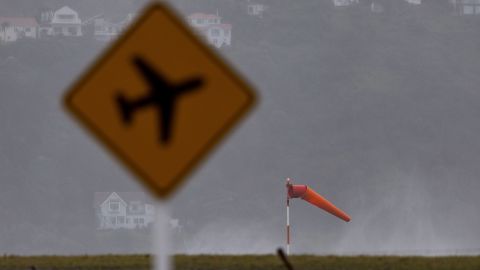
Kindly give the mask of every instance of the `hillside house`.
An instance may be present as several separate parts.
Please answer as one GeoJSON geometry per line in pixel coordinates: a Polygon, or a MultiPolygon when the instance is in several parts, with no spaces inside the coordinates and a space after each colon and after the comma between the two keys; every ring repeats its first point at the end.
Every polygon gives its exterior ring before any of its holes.
{"type": "Polygon", "coordinates": [[[109,41],[116,38],[132,21],[135,15],[132,14],[128,14],[124,20],[117,22],[113,22],[110,20],[103,18],[98,18],[94,20],[94,39],[101,41],[109,41]]]}
{"type": "Polygon", "coordinates": [[[38,36],[39,38],[46,37],[52,35],[53,35],[53,31],[51,27],[51,22],[53,18],[54,14],[54,12],[52,11],[45,11],[40,14],[40,18],[38,30],[38,36]]]}
{"type": "Polygon", "coordinates": [[[267,7],[265,4],[258,3],[256,2],[252,2],[249,0],[247,4],[247,14],[253,16],[262,17],[264,12],[266,11],[267,7]]]}
{"type": "Polygon", "coordinates": [[[408,3],[414,5],[420,5],[422,2],[422,0],[404,0],[408,3]]]}
{"type": "Polygon", "coordinates": [[[455,13],[461,15],[479,15],[480,13],[480,0],[450,0],[450,2],[453,6],[454,10],[455,13]]]}
{"type": "Polygon", "coordinates": [[[65,6],[54,12],[48,25],[42,28],[42,35],[58,36],[62,36],[77,37],[82,36],[82,21],[76,11],[67,6],[65,6]]]}
{"type": "Polygon", "coordinates": [[[334,6],[341,7],[349,6],[353,4],[358,4],[359,2],[359,0],[333,0],[333,2],[334,6]]]}
{"type": "Polygon", "coordinates": [[[25,17],[0,17],[0,41],[5,42],[14,42],[21,38],[33,38],[33,39],[37,38],[37,34],[38,24],[35,18],[25,17]]]}
{"type": "Polygon", "coordinates": [[[217,15],[211,14],[195,13],[188,16],[188,20],[189,24],[195,28],[198,32],[200,34],[205,37],[208,43],[218,48],[231,45],[232,28],[231,24],[225,24],[221,22],[221,17],[217,15]]]}
{"type": "Polygon", "coordinates": [[[143,194],[139,192],[97,192],[95,195],[95,206],[99,225],[98,229],[130,229],[145,228],[154,223],[155,215],[154,205],[144,203],[143,194]]]}

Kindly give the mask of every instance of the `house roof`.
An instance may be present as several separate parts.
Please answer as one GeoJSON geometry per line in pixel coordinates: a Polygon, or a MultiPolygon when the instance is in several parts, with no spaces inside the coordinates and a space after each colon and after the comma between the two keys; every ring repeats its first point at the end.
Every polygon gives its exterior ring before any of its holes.
{"type": "Polygon", "coordinates": [[[205,31],[209,29],[216,28],[226,29],[230,30],[232,27],[232,25],[230,24],[209,24],[211,25],[199,26],[194,26],[197,28],[201,30],[201,31],[205,31]]]}
{"type": "Polygon", "coordinates": [[[133,216],[138,215],[142,215],[146,214],[147,211],[146,210],[147,205],[150,205],[142,202],[139,202],[139,204],[137,209],[134,209],[130,206],[133,206],[133,203],[130,203],[127,208],[127,215],[133,216]]]}
{"type": "Polygon", "coordinates": [[[102,16],[94,19],[94,23],[97,24],[99,24],[111,26],[123,26],[126,24],[130,23],[133,19],[135,15],[132,13],[130,13],[126,15],[128,16],[120,16],[108,17],[102,16]]]}
{"type": "Polygon", "coordinates": [[[110,27],[113,26],[118,27],[123,26],[122,22],[114,22],[107,20],[103,18],[98,18],[100,19],[95,19],[94,22],[95,25],[110,26],[110,27]]]}
{"type": "MultiPolygon", "coordinates": [[[[150,201],[144,192],[115,192],[118,196],[128,204],[131,202],[135,201],[139,201],[143,203],[146,203],[150,201]]],[[[113,192],[95,192],[94,197],[94,207],[97,207],[104,203],[113,192]]]]}
{"type": "Polygon", "coordinates": [[[194,13],[190,15],[189,14],[188,18],[193,19],[213,19],[222,18],[219,16],[214,14],[198,13],[194,13]]]}
{"type": "Polygon", "coordinates": [[[78,14],[78,12],[77,12],[71,8],[67,6],[63,6],[63,7],[55,11],[55,13],[65,13],[74,14],[78,14]]]}
{"type": "Polygon", "coordinates": [[[70,23],[76,24],[80,24],[81,22],[78,12],[67,6],[65,6],[55,11],[54,16],[51,23],[54,24],[72,24],[70,23]],[[64,19],[60,18],[56,15],[59,15],[57,14],[74,15],[74,18],[72,19],[64,19]]]}
{"type": "Polygon", "coordinates": [[[37,27],[38,25],[38,23],[36,19],[32,17],[0,17],[0,25],[4,23],[8,23],[13,26],[28,27],[37,27]]]}

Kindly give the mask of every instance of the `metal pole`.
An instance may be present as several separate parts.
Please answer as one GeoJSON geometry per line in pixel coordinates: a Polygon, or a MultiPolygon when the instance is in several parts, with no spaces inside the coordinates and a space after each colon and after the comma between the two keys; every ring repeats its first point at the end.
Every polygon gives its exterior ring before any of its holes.
{"type": "Polygon", "coordinates": [[[154,236],[153,242],[154,250],[154,265],[156,270],[171,270],[171,260],[170,256],[171,250],[170,243],[169,219],[169,207],[167,202],[163,201],[156,201],[155,213],[154,236]]]}
{"type": "Polygon", "coordinates": [[[289,206],[289,197],[288,190],[290,182],[290,178],[287,178],[286,181],[287,182],[286,187],[286,197],[287,195],[286,204],[287,215],[286,228],[287,237],[286,246],[286,254],[289,255],[290,253],[290,216],[289,211],[290,213],[289,206]]]}
{"type": "Polygon", "coordinates": [[[290,253],[290,229],[289,212],[289,200],[287,196],[287,243],[286,252],[288,256],[290,253]]]}

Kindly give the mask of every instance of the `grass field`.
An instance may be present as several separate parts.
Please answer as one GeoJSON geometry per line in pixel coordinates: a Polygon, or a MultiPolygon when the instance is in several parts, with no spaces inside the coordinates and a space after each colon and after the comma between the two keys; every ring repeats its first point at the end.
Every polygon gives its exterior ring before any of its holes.
{"type": "MultiPolygon", "coordinates": [[[[305,269],[321,269],[338,270],[342,269],[371,270],[378,269],[387,270],[403,269],[407,270],[426,269],[480,269],[480,256],[426,257],[364,256],[306,256],[291,256],[290,260],[296,270],[305,269]]],[[[42,257],[29,257],[7,256],[0,257],[0,270],[31,269],[32,265],[38,270],[135,270],[150,269],[150,255],[133,255],[125,256],[109,255],[107,256],[87,256],[65,257],[50,256],[42,257]]],[[[267,270],[271,269],[286,270],[280,259],[273,255],[249,256],[221,256],[207,255],[191,256],[177,255],[174,260],[176,270],[209,270],[213,269],[224,270],[249,270],[258,269],[267,270]]]]}

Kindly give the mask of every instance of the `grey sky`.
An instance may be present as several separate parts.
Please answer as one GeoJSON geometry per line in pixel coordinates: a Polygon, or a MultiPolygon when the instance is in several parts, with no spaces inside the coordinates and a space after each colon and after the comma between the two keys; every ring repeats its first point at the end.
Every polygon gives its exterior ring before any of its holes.
{"type": "MultiPolygon", "coordinates": [[[[361,1],[358,5],[336,9],[331,1],[266,1],[270,8],[262,19],[246,16],[244,1],[184,0],[173,3],[184,15],[197,11],[220,14],[233,28],[232,46],[220,51],[258,90],[262,100],[254,113],[209,158],[172,200],[172,214],[185,227],[184,234],[176,236],[176,251],[191,253],[270,253],[284,243],[285,210],[284,179],[291,176],[296,182],[308,184],[350,214],[353,221],[345,223],[301,201],[294,201],[292,205],[293,253],[405,253],[426,254],[479,252],[480,152],[479,36],[480,16],[459,16],[448,1],[424,1],[420,6],[374,1],[385,6],[384,13],[371,13],[371,1],[361,1]]],[[[96,230],[93,203],[94,191],[138,191],[144,189],[68,116],[61,110],[60,97],[105,47],[100,43],[84,39],[55,41],[21,42],[8,46],[0,45],[0,182],[0,254],[43,254],[128,253],[149,252],[151,239],[148,232],[101,232],[96,230]]],[[[38,10],[70,5],[88,17],[105,11],[110,16],[120,16],[141,7],[144,1],[46,1],[13,1],[1,0],[0,16],[36,16],[38,10]]]]}

